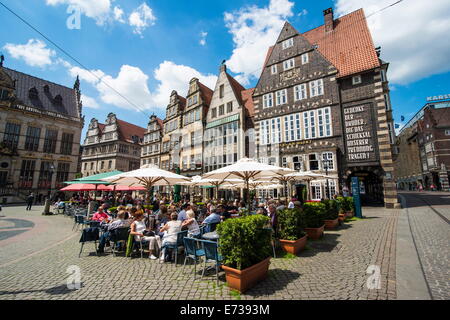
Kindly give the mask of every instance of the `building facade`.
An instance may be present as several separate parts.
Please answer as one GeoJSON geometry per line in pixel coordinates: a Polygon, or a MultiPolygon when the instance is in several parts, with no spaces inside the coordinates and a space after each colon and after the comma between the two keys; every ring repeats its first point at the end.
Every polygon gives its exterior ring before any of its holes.
{"type": "Polygon", "coordinates": [[[114,113],[110,113],[107,118],[105,124],[100,124],[96,118],[92,119],[89,126],[83,146],[82,163],[82,173],[83,177],[116,170],[127,172],[140,168],[141,146],[146,129],[118,119],[114,113]]]}
{"type": "Polygon", "coordinates": [[[64,186],[63,182],[74,179],[78,169],[81,133],[84,123],[81,100],[80,83],[77,77],[74,87],[70,88],[41,79],[4,67],[0,64],[0,197],[7,202],[23,201],[24,197],[30,192],[46,196],[64,186]]]}
{"type": "MultiPolygon", "coordinates": [[[[389,64],[383,62],[373,44],[362,9],[334,20],[332,8],[324,12],[324,25],[301,34],[288,23],[284,26],[275,45],[269,49],[263,71],[254,93],[256,139],[258,158],[266,162],[289,167],[299,170],[308,170],[328,175],[329,179],[311,183],[311,197],[316,200],[332,196],[350,187],[352,178],[357,177],[360,182],[363,203],[383,202],[388,207],[393,208],[397,203],[396,187],[393,178],[392,146],[395,138],[386,72],[389,64]]],[[[300,183],[294,192],[299,193],[300,183]]]]}
{"type": "Polygon", "coordinates": [[[144,135],[142,146],[141,165],[151,164],[155,165],[159,167],[160,163],[161,145],[161,140],[163,136],[163,121],[153,114],[150,118],[148,125],[146,133],[144,135]]]}

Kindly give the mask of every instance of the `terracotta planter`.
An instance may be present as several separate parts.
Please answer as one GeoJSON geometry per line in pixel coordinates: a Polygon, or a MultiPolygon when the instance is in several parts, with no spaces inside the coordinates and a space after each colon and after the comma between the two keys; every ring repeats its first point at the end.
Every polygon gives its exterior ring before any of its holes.
{"type": "Polygon", "coordinates": [[[261,262],[243,270],[239,270],[231,268],[226,266],[222,266],[222,268],[225,272],[226,276],[226,280],[229,287],[238,291],[242,293],[254,286],[259,282],[266,279],[269,267],[270,261],[270,257],[261,262]]]}
{"type": "Polygon", "coordinates": [[[343,223],[345,221],[346,217],[346,215],[344,214],[339,214],[339,218],[338,218],[340,223],[343,223]]]}
{"type": "Polygon", "coordinates": [[[325,226],[323,226],[319,228],[305,228],[305,232],[307,233],[308,238],[310,238],[314,240],[317,240],[322,237],[324,230],[325,226]]]}
{"type": "Polygon", "coordinates": [[[284,251],[295,255],[301,251],[303,251],[306,245],[308,236],[306,234],[305,236],[295,241],[283,240],[279,240],[282,247],[284,251]]]}
{"type": "Polygon", "coordinates": [[[345,215],[347,216],[345,217],[352,218],[354,215],[355,214],[351,211],[347,212],[346,213],[345,215]]]}
{"type": "Polygon", "coordinates": [[[325,229],[336,229],[336,228],[339,224],[339,218],[338,218],[334,220],[324,220],[325,225],[325,229]]]}

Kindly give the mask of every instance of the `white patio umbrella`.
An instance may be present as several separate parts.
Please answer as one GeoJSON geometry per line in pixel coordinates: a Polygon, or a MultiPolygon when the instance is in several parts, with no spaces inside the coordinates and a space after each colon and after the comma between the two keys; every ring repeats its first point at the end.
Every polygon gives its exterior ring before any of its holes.
{"type": "Polygon", "coordinates": [[[101,180],[107,181],[115,184],[121,186],[128,186],[130,187],[139,185],[143,186],[147,189],[148,195],[148,201],[150,197],[151,188],[155,186],[167,186],[179,184],[190,180],[189,178],[184,176],[160,169],[154,165],[144,165],[139,169],[109,177],[101,180]]]}
{"type": "MultiPolygon", "coordinates": [[[[253,159],[243,158],[234,164],[208,173],[203,176],[204,179],[240,179],[244,180],[245,184],[245,188],[247,191],[247,195],[248,197],[249,185],[249,180],[258,180],[269,179],[279,176],[283,176],[290,173],[294,173],[295,171],[291,169],[261,163],[253,159]]],[[[249,206],[251,204],[247,201],[249,206]]]]}
{"type": "Polygon", "coordinates": [[[321,174],[315,173],[311,171],[301,171],[290,174],[287,174],[285,177],[288,179],[292,179],[289,181],[300,180],[305,181],[309,183],[307,184],[309,199],[311,195],[310,190],[310,183],[312,180],[325,179],[334,179],[333,177],[321,174]]]}
{"type": "Polygon", "coordinates": [[[204,179],[200,176],[196,176],[192,177],[191,181],[181,183],[179,183],[183,185],[194,186],[212,186],[216,188],[216,195],[217,197],[218,193],[219,188],[224,187],[234,186],[240,183],[244,183],[242,179],[204,179]]]}

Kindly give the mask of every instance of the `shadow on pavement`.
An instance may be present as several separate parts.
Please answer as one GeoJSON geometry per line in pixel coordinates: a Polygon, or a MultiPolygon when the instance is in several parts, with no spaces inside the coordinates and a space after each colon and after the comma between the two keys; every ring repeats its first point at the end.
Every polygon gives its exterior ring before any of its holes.
{"type": "Polygon", "coordinates": [[[247,291],[245,294],[246,295],[256,298],[264,296],[273,295],[280,291],[284,290],[288,284],[292,283],[301,276],[301,274],[293,271],[280,269],[270,269],[267,279],[259,283],[254,287],[247,291]]]}
{"type": "MultiPolygon", "coordinates": [[[[10,291],[0,291],[0,296],[5,295],[15,295],[25,293],[45,292],[45,293],[53,295],[62,295],[70,293],[75,291],[79,289],[70,289],[65,285],[61,285],[56,287],[45,289],[36,290],[10,291]]],[[[81,282],[81,287],[82,289],[83,285],[81,282]]]]}

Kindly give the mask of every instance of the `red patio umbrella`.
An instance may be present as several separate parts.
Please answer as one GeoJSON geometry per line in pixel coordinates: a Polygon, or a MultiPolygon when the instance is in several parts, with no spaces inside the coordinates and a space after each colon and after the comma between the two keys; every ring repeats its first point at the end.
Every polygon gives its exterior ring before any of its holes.
{"type": "Polygon", "coordinates": [[[96,191],[101,190],[102,187],[106,187],[103,185],[85,184],[73,184],[59,190],[62,191],[71,191],[75,192],[80,191],[96,191]]]}

